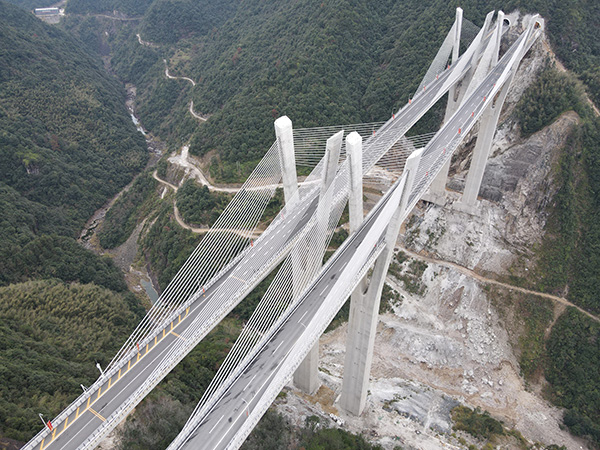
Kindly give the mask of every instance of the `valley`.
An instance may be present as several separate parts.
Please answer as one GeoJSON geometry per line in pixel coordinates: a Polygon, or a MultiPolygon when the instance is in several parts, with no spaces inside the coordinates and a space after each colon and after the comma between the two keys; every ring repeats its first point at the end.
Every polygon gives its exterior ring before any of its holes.
{"type": "MultiPolygon", "coordinates": [[[[200,242],[274,139],[272,120],[288,114],[296,128],[384,120],[411,97],[453,18],[453,7],[440,1],[270,5],[203,1],[68,0],[62,22],[42,27],[0,0],[9,29],[2,48],[20,42],[6,60],[17,61],[34,29],[51,62],[55,51],[76,90],[53,79],[46,86],[62,85],[75,99],[65,108],[28,118],[18,102],[37,110],[46,90],[26,96],[13,75],[21,64],[0,65],[0,196],[8,219],[0,221],[0,442],[26,442],[39,427],[38,410],[52,418],[97,377],[94,360],[104,366],[200,242]],[[53,347],[78,336],[67,333],[59,339],[46,329],[49,322],[60,337],[79,297],[88,299],[81,318],[110,304],[121,311],[126,320],[114,322],[115,339],[106,339],[100,316],[91,326],[99,348],[67,355],[53,347]],[[65,314],[44,310],[39,322],[11,299],[65,298],[65,314]],[[44,383],[24,381],[32,399],[22,408],[10,374],[20,360],[32,373],[43,373],[44,383]],[[52,358],[36,361],[10,336],[42,336],[52,358]],[[87,75],[78,74],[65,55],[73,51],[87,75]],[[70,364],[77,372],[60,384],[70,364]],[[20,313],[30,318],[24,326],[14,320],[20,313]]],[[[383,292],[366,411],[357,418],[339,408],[348,323],[346,305],[319,341],[319,391],[308,396],[289,382],[242,448],[333,448],[338,442],[353,442],[344,448],[437,449],[438,448],[594,449],[598,446],[600,304],[596,219],[600,125],[598,71],[600,56],[589,35],[579,31],[567,34],[581,7],[566,1],[564,19],[554,6],[516,1],[461,5],[473,22],[464,27],[480,27],[486,10],[502,6],[516,23],[537,10],[549,20],[544,41],[537,43],[520,66],[495,134],[475,213],[461,212],[456,206],[464,189],[478,130],[475,128],[454,155],[443,203],[421,201],[402,227],[383,292]],[[496,432],[480,433],[464,424],[490,420],[496,432]]],[[[103,449],[165,449],[181,428],[261,299],[274,275],[262,282],[99,446],[103,449]]],[[[365,178],[365,214],[398,175],[378,171],[377,178],[365,178]]],[[[410,133],[428,134],[442,123],[444,104],[435,106],[410,133]]],[[[285,202],[280,188],[267,208],[265,216],[249,239],[257,240],[285,202]]],[[[600,23],[598,7],[586,4],[588,24],[600,23]]],[[[338,225],[338,232],[348,228],[346,214],[338,225]]],[[[334,239],[327,250],[332,253],[342,243],[334,239]]],[[[310,168],[297,167],[301,181],[310,168]]],[[[85,336],[82,322],[73,331],[85,336]]],[[[509,31],[500,52],[512,38],[509,31]]]]}

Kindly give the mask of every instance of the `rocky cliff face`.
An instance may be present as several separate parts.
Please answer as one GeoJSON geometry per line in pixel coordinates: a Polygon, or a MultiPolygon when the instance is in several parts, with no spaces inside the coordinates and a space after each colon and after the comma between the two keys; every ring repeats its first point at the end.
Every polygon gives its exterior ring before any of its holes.
{"type": "MultiPolygon", "coordinates": [[[[450,434],[450,409],[460,403],[482,408],[520,432],[531,443],[564,445],[569,449],[580,449],[586,446],[560,428],[562,412],[545,401],[538,392],[544,377],[538,377],[540,386],[528,386],[521,374],[519,340],[525,332],[525,325],[517,310],[526,295],[501,287],[491,288],[488,280],[506,276],[517,259],[525,262],[522,270],[528,270],[532,248],[542,238],[546,217],[546,209],[555,192],[552,169],[564,146],[567,135],[580,118],[574,113],[566,113],[552,124],[527,139],[519,138],[519,127],[512,113],[521,94],[535,78],[546,57],[542,45],[537,45],[522,65],[507,100],[480,192],[480,206],[473,216],[452,208],[461,195],[475,136],[469,139],[453,160],[446,205],[442,206],[421,202],[403,229],[398,241],[400,252],[388,276],[388,284],[401,296],[393,312],[380,317],[367,408],[361,417],[355,418],[337,410],[336,399],[340,392],[345,350],[346,325],[321,338],[321,376],[324,387],[312,398],[296,393],[278,402],[278,409],[300,425],[307,415],[315,414],[327,418],[326,412],[335,412],[344,418],[346,427],[355,432],[363,432],[388,449],[400,444],[405,448],[435,449],[440,448],[466,448],[465,442],[450,434]]],[[[535,303],[547,313],[548,327],[564,307],[534,295],[527,300],[535,303]]],[[[503,448],[515,448],[518,443],[508,440],[503,448]]]]}

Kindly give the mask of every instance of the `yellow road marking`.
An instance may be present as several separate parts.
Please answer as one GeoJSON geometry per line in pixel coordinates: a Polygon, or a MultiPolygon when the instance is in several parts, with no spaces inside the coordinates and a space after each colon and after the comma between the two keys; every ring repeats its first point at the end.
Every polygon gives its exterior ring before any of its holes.
{"type": "Polygon", "coordinates": [[[240,278],[233,275],[230,275],[231,278],[234,278],[244,283],[246,283],[246,280],[244,280],[240,278]]]}
{"type": "Polygon", "coordinates": [[[104,422],[106,419],[101,415],[93,409],[91,408],[89,408],[89,411],[104,422]]]}
{"type": "Polygon", "coordinates": [[[185,341],[186,339],[182,337],[178,334],[173,331],[171,331],[171,335],[172,334],[180,339],[184,340],[185,341]]]}
{"type": "MultiPolygon", "coordinates": [[[[90,407],[91,395],[87,400],[86,409],[103,421],[107,421],[104,417],[90,407]]],[[[174,322],[171,322],[171,329],[170,333],[180,339],[187,340],[173,331],[174,322]]],[[[76,413],[75,421],[80,416],[80,407],[78,407],[76,413]]],[[[65,424],[63,428],[63,432],[68,427],[68,416],[65,420],[65,424]]],[[[55,439],[57,428],[53,428],[52,436],[52,440],[55,439]]],[[[100,398],[102,391],[102,386],[98,390],[97,399],[100,398]]],[[[44,449],[45,438],[41,441],[40,450],[44,449]]],[[[106,391],[112,386],[112,378],[111,376],[106,391]]],[[[122,374],[122,368],[120,368],[118,374],[118,379],[120,379],[122,374]]],[[[184,318],[189,314],[190,307],[187,307],[184,318]]],[[[127,370],[129,370],[131,366],[131,359],[128,362],[127,370]]],[[[138,352],[136,363],[140,358],[141,354],[142,353],[138,352]]],[[[146,344],[146,355],[149,350],[149,344],[146,344]]],[[[158,341],[158,336],[155,336],[155,341],[154,345],[156,345],[158,341]]],[[[181,313],[178,318],[178,325],[181,321],[181,313]]],[[[166,329],[163,329],[163,338],[166,333],[166,329]]],[[[244,282],[246,281],[236,278],[239,280],[244,282]]]]}

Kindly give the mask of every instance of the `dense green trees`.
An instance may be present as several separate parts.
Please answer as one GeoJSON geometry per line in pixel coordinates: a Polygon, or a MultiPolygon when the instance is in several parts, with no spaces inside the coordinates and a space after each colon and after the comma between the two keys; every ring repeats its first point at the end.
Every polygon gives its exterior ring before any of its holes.
{"type": "Polygon", "coordinates": [[[530,86],[521,98],[517,107],[517,116],[524,136],[528,136],[538,131],[551,123],[562,113],[569,110],[574,110],[583,116],[588,114],[586,110],[588,107],[583,99],[583,85],[577,81],[573,75],[562,73],[552,67],[546,67],[532,86],[530,86]]]}
{"type": "Polygon", "coordinates": [[[552,386],[552,393],[557,403],[567,409],[564,418],[565,423],[574,434],[590,437],[596,444],[600,444],[600,373],[598,369],[600,365],[600,324],[596,323],[573,308],[569,308],[558,320],[552,330],[547,346],[547,350],[549,361],[546,377],[552,386]]]}
{"type": "Polygon", "coordinates": [[[158,182],[153,178],[151,172],[145,172],[134,181],[131,187],[118,198],[110,209],[108,210],[101,228],[98,233],[99,241],[103,248],[114,248],[125,242],[131,234],[139,221],[148,215],[155,204],[151,201],[152,195],[155,191],[158,182]]]}
{"type": "Polygon", "coordinates": [[[67,12],[71,14],[102,13],[111,13],[115,11],[133,16],[138,16],[143,14],[147,9],[153,0],[72,0],[67,3],[67,12]]]}
{"type": "Polygon", "coordinates": [[[105,365],[141,318],[143,311],[138,309],[136,301],[132,294],[118,294],[91,284],[85,285],[75,283],[68,285],[55,280],[29,282],[0,287],[0,432],[5,436],[24,441],[33,436],[40,426],[38,415],[39,411],[50,417],[56,415],[81,392],[80,384],[89,385],[98,377],[95,361],[105,365]]]}
{"type": "Polygon", "coordinates": [[[111,260],[97,256],[81,247],[75,240],[88,217],[127,183],[145,164],[147,156],[144,139],[135,129],[124,106],[124,90],[116,80],[108,75],[100,62],[86,53],[81,43],[59,29],[44,24],[29,12],[0,1],[0,404],[0,436],[27,441],[40,427],[38,412],[53,418],[81,392],[80,384],[89,385],[98,375],[93,362],[107,363],[144,313],[137,299],[127,291],[123,276],[111,260]]]}
{"type": "Polygon", "coordinates": [[[145,39],[162,44],[176,44],[180,39],[197,37],[205,35],[222,25],[238,8],[239,2],[232,0],[224,0],[217,2],[206,0],[157,0],[152,3],[145,16],[141,29],[145,39]]]}
{"type": "Polygon", "coordinates": [[[132,179],[133,175],[143,167],[148,158],[143,136],[136,132],[125,108],[123,88],[105,72],[101,64],[84,52],[80,44],[67,34],[43,23],[28,13],[5,3],[0,3],[0,25],[3,31],[0,39],[0,182],[13,188],[26,198],[57,210],[75,230],[80,228],[93,211],[132,179]]]}
{"type": "Polygon", "coordinates": [[[176,196],[177,206],[185,222],[191,225],[197,225],[208,226],[212,225],[229,202],[230,197],[223,194],[211,193],[206,186],[198,186],[193,179],[188,179],[179,189],[176,196]]]}
{"type": "Polygon", "coordinates": [[[173,204],[167,201],[161,208],[159,215],[154,223],[142,240],[142,248],[156,275],[161,289],[165,288],[201,240],[201,236],[195,234],[188,230],[182,228],[178,225],[173,217],[173,204]]]}

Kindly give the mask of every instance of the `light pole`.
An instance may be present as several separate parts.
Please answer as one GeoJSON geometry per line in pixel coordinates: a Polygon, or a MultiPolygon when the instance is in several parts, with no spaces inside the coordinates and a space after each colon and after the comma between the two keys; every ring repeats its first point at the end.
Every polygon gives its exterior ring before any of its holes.
{"type": "Polygon", "coordinates": [[[101,373],[101,377],[104,377],[105,373],[98,362],[97,361],[96,366],[100,372],[101,373]]]}

